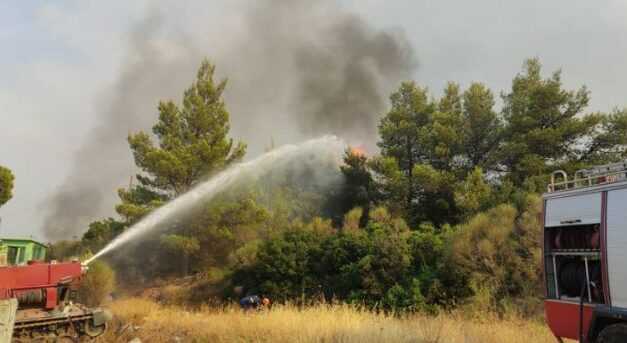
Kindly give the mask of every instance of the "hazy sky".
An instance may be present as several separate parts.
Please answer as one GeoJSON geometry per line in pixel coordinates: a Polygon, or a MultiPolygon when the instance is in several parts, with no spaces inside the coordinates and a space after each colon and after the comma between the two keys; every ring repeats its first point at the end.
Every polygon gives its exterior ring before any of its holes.
{"type": "MultiPolygon", "coordinates": [[[[156,11],[176,25],[164,25],[165,29],[180,30],[184,36],[212,35],[214,44],[221,45],[229,39],[228,30],[237,28],[242,10],[250,1],[107,1],[0,1],[0,96],[0,164],[10,167],[16,175],[15,197],[0,210],[0,235],[41,237],[43,201],[67,178],[74,155],[90,130],[99,124],[98,111],[121,73],[124,59],[128,57],[130,31],[156,11]]],[[[413,74],[405,76],[427,86],[437,94],[447,81],[454,80],[466,85],[472,81],[484,82],[497,92],[507,89],[525,57],[540,57],[547,72],[561,67],[566,86],[575,87],[585,84],[592,92],[592,110],[607,111],[627,104],[627,2],[621,0],[599,1],[556,0],[552,1],[491,1],[341,0],[341,5],[374,26],[403,32],[413,47],[418,65],[413,74]]],[[[212,46],[202,52],[211,59],[212,46]]]]}

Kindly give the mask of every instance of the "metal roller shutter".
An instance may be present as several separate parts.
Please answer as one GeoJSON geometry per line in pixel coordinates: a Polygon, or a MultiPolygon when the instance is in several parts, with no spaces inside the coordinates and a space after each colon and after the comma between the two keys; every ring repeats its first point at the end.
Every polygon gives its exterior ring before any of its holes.
{"type": "Polygon", "coordinates": [[[601,222],[601,193],[586,194],[561,198],[550,199],[547,201],[546,218],[546,227],[550,227],[576,225],[597,224],[601,222]]]}

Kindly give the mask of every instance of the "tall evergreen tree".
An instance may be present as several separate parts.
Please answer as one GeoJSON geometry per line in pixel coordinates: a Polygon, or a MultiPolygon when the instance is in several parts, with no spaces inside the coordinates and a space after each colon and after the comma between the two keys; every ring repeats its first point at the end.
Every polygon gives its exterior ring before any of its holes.
{"type": "MultiPolygon", "coordinates": [[[[117,191],[122,202],[115,207],[122,220],[109,219],[92,223],[83,238],[84,243],[88,246],[100,247],[128,227],[169,200],[187,191],[205,178],[226,168],[243,157],[247,148],[242,142],[234,143],[229,136],[229,115],[222,97],[226,84],[226,79],[217,83],[214,79],[215,67],[205,59],[199,68],[196,79],[184,93],[182,103],[179,107],[173,101],[161,102],[158,107],[159,118],[152,131],[157,142],[153,143],[153,137],[145,132],[131,134],[128,139],[136,164],[144,173],[137,175],[138,184],[117,191]]],[[[156,247],[162,245],[169,251],[180,249],[185,258],[185,269],[191,255],[198,251],[198,239],[186,237],[186,230],[177,227],[176,234],[172,233],[145,243],[146,247],[156,247]]],[[[190,231],[193,224],[176,223],[178,226],[183,225],[190,231]]]]}
{"type": "Polygon", "coordinates": [[[428,126],[436,109],[436,105],[429,100],[427,90],[419,87],[413,82],[403,82],[399,90],[391,95],[391,109],[381,121],[379,126],[380,140],[378,144],[381,149],[381,155],[388,157],[392,157],[397,161],[399,170],[409,179],[408,192],[406,202],[410,203],[415,192],[412,180],[413,169],[416,164],[425,162],[428,152],[426,148],[429,135],[428,126]]]}
{"type": "Polygon", "coordinates": [[[427,125],[430,135],[430,139],[426,148],[429,153],[424,163],[427,163],[436,169],[451,172],[458,168],[459,158],[463,150],[462,128],[463,124],[463,108],[462,97],[460,93],[460,86],[450,81],[445,88],[443,96],[438,103],[437,110],[432,118],[432,122],[427,125]]]}
{"type": "Polygon", "coordinates": [[[495,154],[502,138],[502,121],[498,114],[494,111],[494,98],[491,91],[484,85],[480,83],[474,83],[463,93],[463,144],[467,161],[468,162],[467,169],[472,170],[477,167],[490,171],[494,168],[494,164],[496,160],[495,154]]]}
{"type": "Polygon", "coordinates": [[[527,185],[537,191],[546,182],[544,176],[550,169],[558,167],[585,152],[585,141],[602,121],[602,116],[598,114],[582,114],[589,102],[589,92],[584,86],[576,91],[563,90],[560,71],[554,72],[551,77],[544,79],[541,74],[541,65],[538,59],[525,60],[523,71],[514,78],[511,91],[503,96],[504,105],[503,114],[507,124],[505,130],[505,143],[500,154],[503,171],[509,173],[509,178],[517,185],[521,185],[527,181],[527,185]]]}
{"type": "Polygon", "coordinates": [[[240,142],[236,144],[228,137],[229,129],[229,114],[221,96],[226,86],[226,80],[216,83],[214,79],[215,67],[205,59],[201,65],[195,82],[184,93],[182,106],[178,106],[171,101],[161,102],[158,107],[159,113],[159,120],[153,128],[153,132],[158,141],[158,145],[154,144],[149,134],[142,132],[130,135],[128,139],[137,166],[141,168],[145,174],[136,175],[139,184],[126,189],[122,189],[118,192],[122,202],[115,209],[129,224],[134,222],[169,199],[187,191],[206,176],[216,173],[242,158],[245,154],[246,146],[240,142]]]}
{"type": "Polygon", "coordinates": [[[430,138],[430,125],[437,106],[430,100],[426,89],[419,87],[413,82],[404,82],[397,91],[391,95],[391,109],[382,119],[379,126],[380,140],[378,144],[381,149],[381,158],[373,163],[376,170],[385,176],[385,191],[397,204],[401,203],[406,216],[411,217],[413,205],[419,192],[414,175],[414,169],[417,164],[427,162],[429,154],[428,145],[430,138]]]}
{"type": "Polygon", "coordinates": [[[450,82],[445,89],[443,97],[438,101],[430,100],[426,90],[417,86],[412,82],[405,82],[391,97],[392,108],[382,119],[379,129],[381,137],[379,144],[382,156],[372,161],[373,170],[382,176],[380,180],[386,203],[393,211],[398,208],[411,226],[416,227],[422,222],[431,222],[439,225],[453,220],[458,215],[454,202],[454,186],[460,158],[463,154],[463,104],[459,86],[450,82]]]}
{"type": "Polygon", "coordinates": [[[226,80],[217,83],[213,80],[215,67],[205,60],[198,71],[196,81],[184,93],[182,106],[178,106],[171,101],[159,103],[159,121],[152,129],[159,143],[156,147],[148,134],[143,131],[129,136],[129,141],[136,163],[147,175],[138,175],[139,184],[164,195],[175,196],[185,192],[207,175],[221,170],[242,158],[246,150],[246,146],[240,142],[236,144],[228,137],[229,129],[229,114],[221,96],[226,86],[226,80]]]}

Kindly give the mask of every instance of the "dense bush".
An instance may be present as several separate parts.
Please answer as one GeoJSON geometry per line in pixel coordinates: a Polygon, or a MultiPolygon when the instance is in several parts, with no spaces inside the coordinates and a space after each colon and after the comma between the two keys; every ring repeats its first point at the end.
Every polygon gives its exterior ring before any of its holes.
{"type": "Polygon", "coordinates": [[[510,205],[501,205],[484,213],[477,214],[468,223],[461,225],[453,234],[447,247],[447,256],[455,273],[469,280],[467,285],[474,296],[473,301],[494,310],[502,311],[511,301],[521,303],[527,302],[532,298],[541,296],[541,267],[540,224],[538,220],[540,208],[539,197],[528,196],[525,208],[518,210],[510,205]]]}
{"type": "Polygon", "coordinates": [[[242,267],[235,275],[235,282],[245,286],[249,291],[267,294],[278,300],[313,299],[339,300],[392,310],[407,310],[426,309],[427,299],[434,303],[441,297],[437,283],[439,270],[436,262],[443,246],[439,235],[434,230],[421,232],[411,231],[402,219],[393,217],[383,208],[377,208],[370,212],[370,219],[366,227],[356,228],[348,215],[343,228],[335,230],[321,222],[289,229],[261,243],[254,263],[242,267]]]}
{"type": "Polygon", "coordinates": [[[116,282],[114,271],[106,263],[99,261],[94,261],[89,266],[88,272],[83,276],[79,290],[79,297],[81,302],[88,306],[98,306],[114,291],[116,282]]]}
{"type": "Polygon", "coordinates": [[[529,300],[540,295],[540,256],[538,212],[540,199],[530,195],[520,211],[511,205],[501,205],[471,218],[468,223],[439,230],[430,225],[423,225],[416,230],[410,230],[402,219],[393,217],[382,207],[372,211],[367,226],[355,229],[353,221],[347,215],[344,228],[337,230],[311,225],[290,229],[265,241],[259,246],[255,261],[238,269],[235,278],[236,283],[243,285],[250,291],[267,294],[278,300],[309,299],[335,299],[388,310],[431,310],[466,303],[484,310],[505,311],[510,303],[528,304],[529,300]]]}

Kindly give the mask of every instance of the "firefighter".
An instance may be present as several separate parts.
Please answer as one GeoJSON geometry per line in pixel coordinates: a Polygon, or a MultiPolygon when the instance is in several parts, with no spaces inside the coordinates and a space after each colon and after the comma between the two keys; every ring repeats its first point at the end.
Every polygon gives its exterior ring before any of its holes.
{"type": "Polygon", "coordinates": [[[269,309],[271,304],[271,303],[270,299],[264,296],[262,296],[262,303],[263,307],[269,309]]]}
{"type": "Polygon", "coordinates": [[[261,307],[261,299],[259,296],[255,295],[250,295],[242,298],[239,303],[240,303],[240,307],[244,310],[248,310],[257,309],[260,305],[261,307]]]}
{"type": "Polygon", "coordinates": [[[260,310],[264,308],[268,308],[270,304],[270,300],[266,297],[262,295],[263,296],[253,295],[248,296],[244,297],[240,300],[240,307],[244,310],[260,310]]]}

